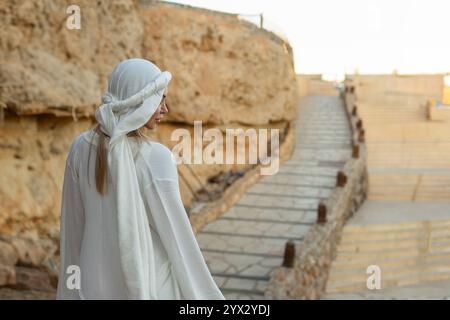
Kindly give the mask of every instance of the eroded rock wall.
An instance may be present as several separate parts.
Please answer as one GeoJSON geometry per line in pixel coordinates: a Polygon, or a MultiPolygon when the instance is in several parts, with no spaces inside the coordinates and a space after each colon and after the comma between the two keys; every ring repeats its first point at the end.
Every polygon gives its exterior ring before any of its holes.
{"type": "MultiPolygon", "coordinates": [[[[60,202],[63,173],[68,150],[75,136],[94,125],[93,113],[106,87],[108,75],[116,64],[124,58],[143,57],[153,61],[163,69],[170,70],[174,77],[168,92],[169,116],[156,131],[148,134],[171,147],[175,143],[170,140],[171,131],[179,127],[192,127],[193,120],[202,120],[205,126],[238,126],[245,129],[252,127],[284,128],[295,115],[297,96],[291,50],[289,45],[248,23],[240,21],[234,16],[209,11],[157,3],[142,7],[138,1],[118,0],[109,2],[77,1],[81,11],[81,30],[66,29],[67,7],[72,3],[63,1],[31,1],[2,0],[0,18],[4,22],[0,34],[0,112],[3,117],[0,132],[0,234],[16,234],[28,231],[53,235],[58,233],[60,202]]],[[[188,205],[196,193],[209,178],[223,172],[249,167],[247,165],[196,165],[180,169],[184,179],[180,180],[183,202],[188,205]]]]}
{"type": "Polygon", "coordinates": [[[170,89],[173,106],[169,120],[192,123],[196,120],[201,120],[207,123],[220,124],[234,122],[251,125],[264,124],[275,121],[291,121],[295,116],[297,97],[297,88],[293,86],[296,81],[288,44],[273,40],[267,33],[246,22],[240,22],[235,15],[218,14],[204,10],[190,10],[182,7],[166,5],[155,5],[139,12],[144,23],[143,57],[155,61],[175,75],[170,89]]]}

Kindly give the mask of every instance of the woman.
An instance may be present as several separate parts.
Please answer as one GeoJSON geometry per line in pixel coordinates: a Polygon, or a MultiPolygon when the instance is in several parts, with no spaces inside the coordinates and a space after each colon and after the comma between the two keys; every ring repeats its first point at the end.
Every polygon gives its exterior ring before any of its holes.
{"type": "Polygon", "coordinates": [[[102,98],[103,104],[96,111],[95,116],[98,123],[94,129],[82,133],[73,142],[66,163],[62,200],[60,250],[61,254],[60,273],[57,294],[57,299],[224,299],[209,271],[197,243],[180,197],[176,162],[170,150],[162,144],[147,139],[141,132],[142,128],[154,129],[168,111],[164,101],[171,78],[170,72],[161,70],[149,61],[141,59],[129,59],[118,64],[110,76],[107,93],[102,98]]]}

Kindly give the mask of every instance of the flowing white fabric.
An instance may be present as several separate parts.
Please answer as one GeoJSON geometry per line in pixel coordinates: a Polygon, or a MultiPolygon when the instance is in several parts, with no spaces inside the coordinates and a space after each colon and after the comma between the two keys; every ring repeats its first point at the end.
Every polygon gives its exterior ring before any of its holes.
{"type": "Polygon", "coordinates": [[[171,79],[171,74],[167,72],[158,72],[149,61],[138,59],[132,59],[120,63],[113,72],[110,78],[107,97],[118,97],[118,99],[102,100],[107,103],[99,107],[96,112],[96,118],[104,131],[110,136],[108,158],[108,166],[111,171],[116,197],[117,205],[119,248],[121,253],[121,262],[130,299],[157,299],[155,284],[155,268],[153,259],[154,251],[149,227],[143,202],[140,196],[139,189],[134,162],[126,134],[131,131],[142,127],[151,117],[161,102],[164,90],[171,79]],[[152,76],[151,82],[143,87],[143,82],[152,76]],[[143,105],[144,99],[149,103],[143,105]]]}
{"type": "MultiPolygon", "coordinates": [[[[118,225],[115,195],[112,191],[103,196],[98,193],[94,182],[96,150],[98,135],[95,131],[88,130],[75,139],[67,159],[64,180],[61,220],[61,261],[60,278],[57,295],[58,299],[128,299],[128,292],[121,267],[117,233],[118,225]],[[71,279],[73,272],[65,273],[73,265],[81,268],[81,285],[79,289],[72,289],[65,284],[72,283],[71,279]],[[86,163],[90,157],[90,166],[86,163]]],[[[178,182],[177,165],[171,150],[156,141],[144,140],[140,143],[138,138],[128,137],[134,159],[140,190],[149,222],[154,252],[153,258],[156,272],[156,287],[158,299],[182,299],[197,300],[224,299],[209,270],[200,250],[181,199],[178,182]]],[[[108,190],[112,190],[112,179],[108,179],[108,190]]]]}
{"type": "MultiPolygon", "coordinates": [[[[108,148],[108,168],[113,195],[107,196],[114,201],[114,206],[90,194],[84,194],[76,188],[88,188],[87,184],[79,186],[79,171],[73,167],[80,166],[76,157],[80,153],[79,140],[72,146],[66,167],[61,218],[61,261],[60,282],[58,286],[58,299],[76,298],[66,287],[66,267],[71,263],[85,265],[84,269],[93,270],[90,275],[82,275],[82,282],[89,298],[95,297],[95,292],[104,297],[136,299],[159,299],[161,279],[170,274],[179,274],[171,281],[173,290],[169,290],[175,298],[182,295],[187,298],[203,298],[224,299],[210,275],[196,243],[186,216],[176,223],[161,225],[172,214],[181,213],[176,191],[174,195],[178,207],[169,208],[159,188],[155,188],[153,175],[148,176],[148,169],[136,168],[135,157],[127,133],[143,126],[151,117],[161,102],[164,91],[171,79],[171,72],[163,72],[151,62],[141,59],[130,59],[122,62],[114,69],[109,80],[108,92],[101,98],[104,104],[96,110],[95,116],[103,131],[110,137],[108,148]],[[108,216],[100,218],[112,225],[117,225],[117,247],[123,281],[114,266],[114,254],[100,253],[105,255],[104,261],[110,259],[113,271],[101,270],[91,261],[96,259],[91,248],[83,248],[82,243],[88,243],[92,246],[96,246],[95,241],[95,230],[83,231],[85,215],[81,213],[90,205],[91,209],[99,206],[102,215],[105,207],[116,212],[116,222],[108,216]],[[161,244],[157,246],[155,251],[154,240],[163,239],[167,253],[172,259],[156,266],[157,256],[162,256],[161,244]],[[192,276],[192,272],[198,272],[204,279],[199,279],[198,284],[179,279],[192,276]],[[156,231],[158,223],[167,235],[153,234],[150,226],[153,225],[156,231]],[[159,207],[151,210],[147,200],[151,196],[159,207]],[[159,214],[159,221],[151,221],[150,209],[154,214],[159,214]],[[149,188],[142,189],[142,178],[149,177],[145,183],[149,188]],[[84,198],[85,203],[82,210],[77,210],[84,198]],[[142,198],[142,191],[149,192],[147,197],[142,198]],[[172,273],[173,263],[180,263],[172,273]],[[177,260],[187,254],[186,261],[177,260]],[[98,281],[92,274],[96,274],[96,278],[111,279],[98,281]],[[173,236],[174,229],[182,235],[173,236]],[[75,230],[70,230],[70,223],[75,230]],[[106,293],[108,286],[111,292],[106,293]],[[107,272],[106,276],[99,272],[107,272]],[[177,210],[173,213],[168,211],[177,210]]],[[[108,240],[100,239],[101,247],[95,252],[108,251],[114,252],[114,240],[108,235],[108,240]]],[[[87,226],[91,228],[98,217],[90,217],[91,223],[87,226]]],[[[171,186],[177,188],[173,177],[166,181],[172,181],[171,186]]],[[[83,287],[78,293],[83,299],[83,287]]],[[[103,224],[97,223],[99,228],[103,228],[103,224]]],[[[86,171],[90,175],[89,169],[78,169],[86,171]]]]}

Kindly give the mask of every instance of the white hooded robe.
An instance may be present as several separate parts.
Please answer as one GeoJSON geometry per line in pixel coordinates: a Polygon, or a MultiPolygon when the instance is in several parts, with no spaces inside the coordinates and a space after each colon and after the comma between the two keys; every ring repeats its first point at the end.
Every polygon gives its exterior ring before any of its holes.
{"type": "MultiPolygon", "coordinates": [[[[107,193],[104,197],[96,191],[95,176],[96,147],[98,136],[93,129],[79,135],[72,144],[66,163],[61,212],[61,249],[60,274],[57,292],[57,299],[127,299],[127,291],[120,261],[120,253],[117,233],[118,227],[114,195],[110,177],[108,177],[107,193]],[[89,148],[92,136],[94,140],[88,169],[89,148]],[[75,269],[80,271],[78,280],[75,269]]],[[[127,137],[132,149],[141,195],[146,211],[153,241],[157,299],[224,299],[207,266],[198,245],[180,196],[176,163],[171,151],[165,146],[155,141],[143,140],[141,144],[137,144],[137,137],[127,137]]]]}

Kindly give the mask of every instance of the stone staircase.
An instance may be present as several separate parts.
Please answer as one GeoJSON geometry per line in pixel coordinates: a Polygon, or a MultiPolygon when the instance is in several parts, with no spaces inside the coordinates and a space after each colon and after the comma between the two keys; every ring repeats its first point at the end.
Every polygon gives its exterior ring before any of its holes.
{"type": "Polygon", "coordinates": [[[338,97],[322,96],[314,96],[303,99],[299,105],[299,118],[295,123],[296,142],[292,158],[281,165],[277,174],[270,176],[264,176],[245,193],[237,204],[218,219],[204,227],[197,235],[198,242],[211,272],[215,280],[227,299],[264,299],[264,293],[272,270],[282,264],[285,245],[288,240],[300,241],[317,219],[317,208],[320,201],[328,197],[335,185],[337,172],[351,155],[350,132],[342,100],[338,97]]]}
{"type": "Polygon", "coordinates": [[[376,265],[380,267],[382,287],[387,287],[409,285],[438,280],[450,280],[450,219],[448,220],[426,221],[420,221],[392,224],[350,225],[344,228],[341,242],[339,246],[337,258],[333,263],[326,289],[327,293],[347,292],[367,289],[366,281],[369,275],[366,271],[369,266],[376,265]]]}
{"type": "Polygon", "coordinates": [[[428,121],[426,104],[427,100],[441,93],[437,88],[438,77],[414,76],[410,77],[387,77],[383,80],[379,77],[362,77],[355,88],[355,98],[354,103],[357,107],[357,113],[363,123],[366,138],[369,185],[368,199],[373,200],[434,201],[446,201],[450,199],[450,127],[447,123],[436,121],[428,121]]]}
{"type": "Polygon", "coordinates": [[[426,121],[427,117],[426,108],[420,104],[416,105],[406,105],[408,104],[400,105],[378,105],[358,103],[358,111],[361,118],[364,119],[364,123],[367,128],[373,125],[399,124],[404,123],[419,122],[426,121]]]}
{"type": "Polygon", "coordinates": [[[435,79],[435,84],[429,86],[429,78],[417,76],[405,77],[386,77],[385,81],[371,77],[362,78],[354,89],[356,99],[351,102],[357,105],[357,113],[364,125],[368,160],[369,188],[368,199],[344,228],[336,259],[331,266],[324,299],[404,299],[427,298],[440,299],[450,297],[450,128],[447,123],[428,121],[424,101],[439,93],[432,87],[438,87],[439,78],[435,79]],[[381,290],[370,290],[366,282],[372,274],[368,266],[380,267],[381,290]]]}

